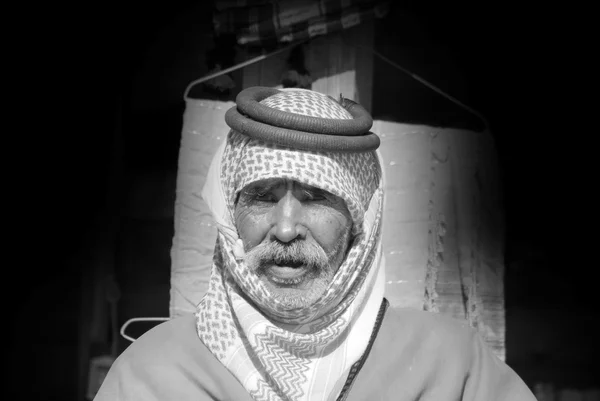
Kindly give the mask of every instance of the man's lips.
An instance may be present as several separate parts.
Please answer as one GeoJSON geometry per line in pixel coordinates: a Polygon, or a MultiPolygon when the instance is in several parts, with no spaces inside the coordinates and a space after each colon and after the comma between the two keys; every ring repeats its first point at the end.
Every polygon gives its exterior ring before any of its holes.
{"type": "Polygon", "coordinates": [[[270,280],[277,284],[291,285],[298,284],[302,281],[303,276],[307,273],[309,269],[306,266],[302,265],[298,267],[294,267],[282,265],[277,265],[275,264],[270,266],[265,270],[270,280]]]}

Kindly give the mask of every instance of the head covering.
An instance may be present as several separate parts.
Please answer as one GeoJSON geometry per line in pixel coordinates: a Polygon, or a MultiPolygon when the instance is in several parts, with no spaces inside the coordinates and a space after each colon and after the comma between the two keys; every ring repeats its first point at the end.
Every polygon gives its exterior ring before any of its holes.
{"type": "MultiPolygon", "coordinates": [[[[217,221],[218,234],[208,292],[199,304],[196,313],[198,335],[201,340],[241,383],[255,400],[328,400],[337,398],[353,363],[357,361],[365,350],[383,297],[384,277],[381,249],[381,216],[383,208],[382,170],[379,155],[374,151],[350,153],[312,150],[298,150],[251,138],[232,129],[212,161],[202,195],[217,221]],[[270,296],[269,291],[256,274],[247,268],[243,259],[244,249],[234,224],[235,199],[244,186],[259,180],[276,177],[288,179],[323,189],[343,199],[351,215],[353,241],[345,259],[322,296],[314,304],[304,307],[286,307],[270,296]]],[[[344,107],[330,97],[308,90],[295,89],[280,92],[261,101],[262,105],[299,114],[328,118],[347,119],[353,118],[344,107]]]]}

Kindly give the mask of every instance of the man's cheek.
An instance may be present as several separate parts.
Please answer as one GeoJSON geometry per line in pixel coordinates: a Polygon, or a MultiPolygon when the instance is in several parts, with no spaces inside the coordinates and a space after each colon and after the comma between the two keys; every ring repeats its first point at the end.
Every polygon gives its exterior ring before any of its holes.
{"type": "Polygon", "coordinates": [[[264,214],[258,215],[247,214],[244,216],[240,216],[236,223],[238,233],[244,244],[245,251],[247,251],[259,244],[265,239],[269,231],[268,218],[264,214]]]}

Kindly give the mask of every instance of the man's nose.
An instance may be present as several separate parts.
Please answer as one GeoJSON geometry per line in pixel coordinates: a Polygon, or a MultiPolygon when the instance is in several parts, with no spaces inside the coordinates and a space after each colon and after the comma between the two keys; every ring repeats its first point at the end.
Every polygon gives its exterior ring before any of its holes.
{"type": "Polygon", "coordinates": [[[280,199],[275,209],[273,217],[274,219],[271,231],[271,240],[275,239],[285,243],[291,242],[296,239],[303,239],[306,237],[307,229],[303,223],[303,207],[301,202],[289,191],[284,197],[280,199]]]}

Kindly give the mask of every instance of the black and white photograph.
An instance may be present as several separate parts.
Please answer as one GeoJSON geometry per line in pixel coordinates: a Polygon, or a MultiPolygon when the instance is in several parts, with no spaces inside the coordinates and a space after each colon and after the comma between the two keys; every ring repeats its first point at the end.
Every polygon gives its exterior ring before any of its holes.
{"type": "Polygon", "coordinates": [[[14,207],[4,272],[8,358],[5,376],[10,400],[112,401],[216,400],[263,401],[600,401],[596,203],[596,117],[592,35],[586,32],[593,12],[573,3],[353,0],[185,0],[169,2],[107,2],[60,4],[22,4],[7,13],[6,83],[19,94],[10,98],[4,150],[9,167],[6,195],[14,207]]]}

